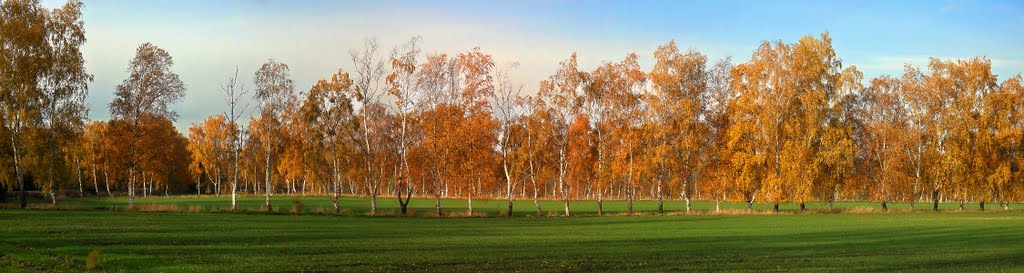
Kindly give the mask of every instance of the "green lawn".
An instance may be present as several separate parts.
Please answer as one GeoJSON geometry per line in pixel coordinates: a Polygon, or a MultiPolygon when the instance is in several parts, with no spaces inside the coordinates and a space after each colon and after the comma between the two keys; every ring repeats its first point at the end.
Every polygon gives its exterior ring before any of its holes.
{"type": "MultiPolygon", "coordinates": [[[[450,218],[341,216],[318,215],[141,212],[98,210],[35,210],[1,209],[0,214],[0,272],[84,272],[85,258],[93,249],[101,252],[100,269],[109,272],[278,272],[283,271],[350,272],[439,271],[443,272],[494,271],[558,272],[575,271],[735,271],[758,272],[831,271],[883,272],[908,271],[963,272],[1019,272],[1024,270],[1024,215],[1023,211],[850,213],[840,214],[698,215],[622,217],[584,217],[450,218]]],[[[179,202],[183,205],[208,202],[215,207],[224,200],[180,198],[145,198],[139,202],[179,202]]],[[[105,205],[117,203],[121,199],[62,200],[66,203],[105,205]]],[[[495,211],[499,201],[480,202],[480,209],[495,211]]],[[[259,200],[246,198],[243,205],[256,207],[259,200]]],[[[322,205],[313,199],[303,199],[307,207],[322,205]]],[[[584,211],[593,208],[582,201],[575,206],[584,211]]],[[[428,200],[416,200],[417,207],[432,205],[428,200]]],[[[354,208],[364,199],[347,199],[354,208]]],[[[645,210],[653,209],[647,202],[639,204],[645,210]]],[[[613,202],[605,206],[619,208],[623,205],[613,202]]],[[[527,212],[531,203],[519,203],[527,212]]],[[[452,206],[465,201],[446,201],[452,206]]],[[[858,203],[840,204],[857,207],[858,203]]],[[[678,210],[682,204],[671,203],[678,210]]],[[[710,204],[698,203],[704,209],[710,204]]],[[[289,202],[278,198],[281,205],[289,202]]]]}

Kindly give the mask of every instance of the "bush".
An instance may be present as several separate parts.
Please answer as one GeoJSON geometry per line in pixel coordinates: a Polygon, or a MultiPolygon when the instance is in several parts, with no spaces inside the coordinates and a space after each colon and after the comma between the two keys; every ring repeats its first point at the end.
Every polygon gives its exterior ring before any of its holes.
{"type": "Polygon", "coordinates": [[[202,212],[205,210],[204,207],[197,205],[190,205],[188,208],[188,212],[197,213],[202,212]]]}
{"type": "Polygon", "coordinates": [[[291,212],[297,215],[302,214],[305,210],[304,204],[298,199],[294,199],[292,202],[291,212]]]}

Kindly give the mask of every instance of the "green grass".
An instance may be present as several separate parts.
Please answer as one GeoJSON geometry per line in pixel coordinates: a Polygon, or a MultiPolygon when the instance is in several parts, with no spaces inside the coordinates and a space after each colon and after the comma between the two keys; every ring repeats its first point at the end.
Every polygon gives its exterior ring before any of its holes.
{"type": "MultiPolygon", "coordinates": [[[[0,209],[0,272],[83,272],[90,250],[101,251],[99,270],[111,272],[248,272],[301,271],[319,272],[470,271],[746,271],[750,272],[835,271],[982,271],[1024,271],[1024,211],[1005,211],[991,204],[989,212],[977,212],[977,204],[970,204],[964,212],[928,212],[932,204],[920,203],[912,213],[907,203],[890,203],[890,213],[790,213],[759,215],[719,215],[709,214],[654,216],[658,202],[643,199],[633,204],[640,217],[536,217],[532,200],[515,201],[516,218],[460,218],[396,217],[398,205],[394,198],[379,198],[378,207],[386,217],[368,217],[369,199],[362,197],[343,197],[344,216],[329,215],[334,210],[326,197],[273,196],[275,214],[262,213],[263,197],[246,196],[239,199],[239,206],[247,213],[189,213],[190,210],[225,211],[230,205],[229,197],[136,197],[138,207],[172,206],[183,212],[128,212],[126,198],[71,198],[59,200],[58,209],[0,209]],[[306,206],[306,215],[288,214],[295,201],[306,206]]],[[[507,209],[505,200],[473,200],[477,215],[496,216],[507,209]]],[[[413,199],[410,207],[415,215],[432,215],[434,199],[413,199]]],[[[576,201],[571,204],[575,216],[595,216],[596,202],[576,201]]],[[[836,208],[872,211],[880,205],[867,202],[836,202],[836,208]]],[[[626,201],[615,200],[604,202],[605,213],[622,215],[626,210],[626,201]]],[[[466,211],[465,199],[442,199],[442,207],[452,212],[466,211]]],[[[561,201],[540,201],[546,216],[561,215],[561,201]]],[[[666,200],[666,211],[677,214],[686,208],[683,201],[666,200]]],[[[692,209],[705,212],[714,210],[714,202],[694,201],[692,209]]],[[[746,211],[744,203],[722,203],[725,210],[746,211]]],[[[807,203],[812,212],[824,211],[828,203],[807,203]]],[[[940,204],[943,210],[957,211],[959,203],[940,204]]],[[[782,204],[782,210],[797,212],[797,204],[782,204]]],[[[755,204],[755,210],[768,211],[771,204],[755,204]]],[[[45,207],[49,200],[33,200],[35,207],[45,207]]]]}
{"type": "Polygon", "coordinates": [[[85,258],[92,249],[102,253],[99,269],[111,272],[273,272],[277,271],[350,272],[436,271],[447,272],[495,271],[561,272],[572,271],[733,271],[760,272],[831,271],[885,272],[908,271],[965,272],[1020,272],[1024,267],[1024,212],[940,212],[832,214],[705,215],[622,217],[456,218],[392,217],[88,211],[0,209],[0,272],[84,272],[85,258]]]}

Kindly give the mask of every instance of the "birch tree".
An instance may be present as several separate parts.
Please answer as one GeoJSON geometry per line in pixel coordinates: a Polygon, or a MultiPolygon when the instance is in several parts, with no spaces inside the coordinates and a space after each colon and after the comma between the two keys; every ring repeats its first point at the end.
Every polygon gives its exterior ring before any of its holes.
{"type": "Polygon", "coordinates": [[[707,89],[706,56],[696,51],[681,53],[678,49],[676,43],[673,41],[665,45],[659,46],[654,55],[656,63],[650,75],[653,94],[650,98],[653,118],[652,122],[656,123],[658,129],[654,131],[657,145],[663,154],[654,156],[660,160],[657,164],[657,192],[659,200],[659,212],[663,212],[663,182],[678,181],[681,196],[686,202],[686,212],[690,211],[690,202],[694,193],[697,178],[704,166],[699,158],[704,153],[708,134],[704,115],[706,107],[707,89]]]}
{"type": "Polygon", "coordinates": [[[902,150],[901,136],[906,130],[904,107],[902,99],[899,95],[900,83],[898,79],[884,76],[872,80],[869,88],[865,89],[864,96],[864,106],[865,116],[864,125],[867,166],[871,182],[866,188],[870,189],[869,197],[880,203],[883,210],[888,210],[887,202],[894,197],[896,190],[903,178],[902,161],[905,157],[901,156],[902,150]]]}
{"type": "Polygon", "coordinates": [[[263,147],[265,203],[265,207],[268,211],[272,210],[270,199],[272,178],[271,174],[274,146],[279,145],[280,139],[278,131],[282,123],[282,116],[289,104],[295,100],[294,85],[290,75],[290,68],[285,64],[271,59],[266,62],[254,73],[254,95],[259,102],[260,116],[261,121],[265,123],[266,128],[263,137],[263,147]]]}
{"type": "Polygon", "coordinates": [[[315,133],[313,138],[319,140],[320,147],[324,152],[324,161],[329,163],[329,185],[330,199],[336,213],[341,212],[340,197],[343,177],[347,171],[355,167],[353,158],[351,158],[355,131],[358,126],[353,116],[352,101],[346,90],[352,86],[352,81],[346,72],[339,70],[328,79],[321,79],[311,89],[303,105],[303,117],[312,128],[315,133]]]}
{"type": "Polygon", "coordinates": [[[232,169],[231,170],[231,185],[232,189],[231,196],[231,205],[233,211],[237,209],[238,180],[239,172],[239,157],[240,151],[243,145],[242,141],[242,137],[244,129],[238,122],[248,109],[249,104],[243,101],[249,92],[244,83],[238,82],[238,70],[236,66],[234,75],[221,84],[221,89],[225,96],[225,102],[227,106],[227,110],[224,114],[227,119],[229,133],[228,144],[231,150],[232,169]]]}
{"type": "Polygon", "coordinates": [[[363,155],[364,163],[366,170],[364,180],[371,199],[371,216],[376,214],[376,204],[382,177],[374,172],[374,154],[379,153],[380,145],[373,140],[382,132],[372,131],[373,123],[382,122],[383,116],[374,116],[369,109],[375,105],[379,105],[382,99],[387,93],[385,78],[387,74],[385,68],[385,61],[380,55],[376,39],[365,39],[363,49],[350,51],[350,55],[354,66],[353,88],[350,88],[350,97],[354,98],[354,107],[358,108],[357,116],[361,128],[360,133],[360,141],[357,146],[363,155]]]}
{"type": "MultiPolygon", "coordinates": [[[[907,117],[907,129],[904,138],[903,150],[911,169],[913,179],[912,192],[916,195],[921,195],[924,191],[926,186],[930,187],[931,198],[933,202],[933,210],[938,211],[939,191],[942,185],[937,181],[938,175],[937,158],[939,150],[939,139],[936,134],[940,122],[939,115],[941,107],[940,98],[931,90],[925,87],[925,75],[917,68],[906,64],[904,73],[901,79],[900,95],[904,100],[907,117]]],[[[916,196],[910,199],[910,206],[912,210],[915,202],[920,197],[916,196]]]]}
{"type": "Polygon", "coordinates": [[[734,174],[729,170],[730,154],[727,148],[727,133],[730,125],[729,120],[730,108],[736,97],[736,93],[730,86],[732,66],[731,59],[727,57],[716,62],[709,71],[706,79],[708,88],[706,114],[706,120],[709,136],[708,153],[708,174],[704,180],[705,188],[715,202],[716,212],[720,212],[721,201],[725,198],[729,190],[729,184],[734,178],[734,174]]]}
{"type": "Polygon", "coordinates": [[[442,214],[440,199],[447,190],[448,182],[457,175],[451,171],[450,166],[454,165],[455,151],[448,146],[453,142],[449,140],[455,132],[456,122],[454,112],[464,112],[453,108],[457,99],[457,93],[460,88],[458,80],[458,62],[446,54],[441,53],[428,55],[420,69],[417,85],[422,88],[423,96],[418,108],[420,108],[419,119],[423,121],[420,125],[422,137],[417,153],[425,156],[423,167],[430,176],[431,186],[435,201],[435,214],[439,216],[442,214]]]}
{"type": "Polygon", "coordinates": [[[630,179],[631,163],[621,162],[627,164],[626,168],[618,168],[614,167],[617,149],[624,147],[627,154],[631,153],[636,147],[634,140],[628,132],[636,128],[639,115],[638,110],[638,94],[645,81],[645,73],[640,70],[636,54],[630,54],[619,63],[605,63],[591,73],[591,80],[585,90],[582,102],[584,111],[588,112],[593,122],[596,170],[594,180],[591,187],[592,195],[596,195],[599,216],[603,213],[603,202],[605,193],[609,191],[615,180],[624,179],[630,179]]]}
{"type": "Polygon", "coordinates": [[[519,182],[517,174],[523,165],[517,163],[522,161],[513,158],[518,155],[515,150],[522,148],[522,131],[514,132],[520,119],[522,108],[520,104],[523,99],[522,95],[523,85],[514,85],[509,74],[512,70],[518,67],[518,63],[513,63],[504,69],[496,72],[495,83],[495,90],[490,98],[499,122],[497,127],[498,149],[505,181],[505,194],[508,204],[507,217],[512,217],[513,211],[513,200],[514,190],[519,182]]]}
{"type": "Polygon", "coordinates": [[[550,135],[554,144],[557,159],[556,164],[558,172],[557,181],[557,191],[563,199],[564,211],[565,216],[570,216],[569,202],[571,198],[569,188],[566,182],[569,161],[568,146],[569,146],[567,133],[569,124],[579,112],[578,102],[579,94],[589,77],[586,72],[578,70],[577,57],[574,52],[570,58],[561,62],[557,71],[541,84],[538,96],[542,104],[551,115],[550,135]]]}
{"type": "Polygon", "coordinates": [[[960,210],[969,198],[980,195],[980,205],[983,209],[985,200],[990,192],[977,192],[985,174],[984,164],[978,155],[980,134],[983,130],[985,113],[988,109],[982,108],[982,98],[996,89],[996,77],[991,71],[991,60],[980,58],[944,61],[932,58],[929,66],[930,74],[925,78],[926,83],[942,96],[944,104],[942,115],[943,122],[940,128],[942,132],[942,169],[948,180],[949,192],[960,204],[960,210]]]}
{"type": "Polygon", "coordinates": [[[138,150],[142,148],[138,144],[140,138],[142,121],[148,116],[156,116],[165,118],[172,121],[177,119],[177,113],[168,107],[173,103],[183,99],[185,92],[185,86],[177,74],[170,70],[174,63],[172,57],[164,50],[150,43],[144,43],[138,47],[135,57],[129,62],[128,71],[129,75],[115,90],[115,97],[109,105],[112,117],[123,120],[128,127],[130,137],[128,187],[129,206],[133,206],[135,193],[135,173],[138,168],[138,150]]]}
{"type": "Polygon", "coordinates": [[[54,202],[57,183],[63,179],[54,175],[64,169],[62,147],[69,145],[68,141],[81,126],[86,113],[84,99],[87,93],[87,85],[93,78],[85,70],[80,48],[85,41],[81,12],[82,2],[70,1],[60,8],[48,10],[34,0],[4,1],[0,6],[0,121],[2,121],[14,171],[14,176],[21,194],[20,201],[22,207],[26,206],[25,178],[28,173],[26,157],[34,150],[38,153],[31,156],[40,159],[35,171],[38,177],[50,182],[46,185],[54,202]],[[40,144],[37,149],[29,148],[32,143],[40,144]],[[35,137],[28,135],[34,132],[44,132],[35,137]]]}
{"type": "Polygon", "coordinates": [[[387,77],[388,93],[395,98],[391,111],[397,115],[399,122],[397,130],[398,152],[399,158],[396,185],[397,196],[402,215],[406,215],[408,211],[408,205],[415,188],[412,184],[415,180],[410,169],[409,159],[409,151],[415,143],[413,130],[418,127],[413,126],[417,100],[421,100],[420,88],[417,84],[418,72],[417,68],[418,64],[417,60],[420,54],[419,44],[423,38],[417,36],[401,46],[393,50],[390,56],[392,72],[387,77]]]}

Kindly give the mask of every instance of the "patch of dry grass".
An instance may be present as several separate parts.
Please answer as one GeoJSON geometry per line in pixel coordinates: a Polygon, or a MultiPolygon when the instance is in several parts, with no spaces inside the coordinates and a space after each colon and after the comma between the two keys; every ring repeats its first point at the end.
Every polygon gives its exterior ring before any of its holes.
{"type": "Polygon", "coordinates": [[[146,204],[137,204],[132,207],[126,209],[132,211],[157,212],[182,212],[181,208],[175,204],[152,204],[148,203],[146,204]]]}

